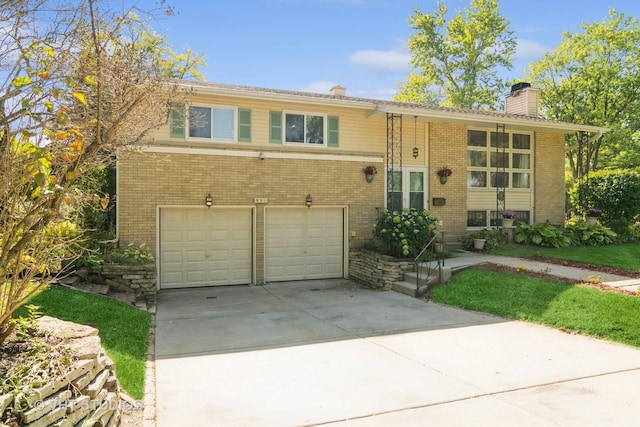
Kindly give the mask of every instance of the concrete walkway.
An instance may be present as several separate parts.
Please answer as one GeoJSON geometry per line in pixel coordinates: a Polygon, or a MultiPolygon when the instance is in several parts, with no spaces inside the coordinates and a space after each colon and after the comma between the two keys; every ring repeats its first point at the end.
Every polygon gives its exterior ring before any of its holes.
{"type": "Polygon", "coordinates": [[[478,253],[461,251],[456,253],[454,257],[445,260],[445,266],[454,269],[488,262],[513,267],[524,267],[532,271],[548,273],[552,275],[577,281],[589,282],[590,278],[598,280],[604,285],[637,293],[640,286],[640,274],[635,278],[593,271],[572,267],[520,258],[512,257],[490,255],[478,253]]]}
{"type": "Polygon", "coordinates": [[[636,426],[640,424],[640,350],[540,326],[470,312],[426,302],[396,293],[363,289],[348,280],[334,280],[279,283],[258,287],[222,287],[161,292],[158,296],[156,323],[156,353],[157,427],[194,426],[427,426],[636,426]]]}

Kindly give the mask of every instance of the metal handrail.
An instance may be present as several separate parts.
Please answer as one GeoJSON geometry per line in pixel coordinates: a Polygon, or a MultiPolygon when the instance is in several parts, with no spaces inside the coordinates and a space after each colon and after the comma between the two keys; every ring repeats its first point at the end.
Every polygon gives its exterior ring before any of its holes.
{"type": "MultiPolygon", "coordinates": [[[[438,238],[441,234],[441,243],[445,244],[444,236],[445,230],[437,230],[434,235],[429,242],[424,245],[422,249],[419,253],[414,259],[414,269],[416,273],[416,292],[420,292],[419,291],[421,280],[421,269],[419,260],[438,238]]],[[[436,256],[437,264],[436,271],[441,275],[440,271],[444,264],[444,246],[442,252],[437,258],[436,256]]],[[[431,277],[429,275],[427,278],[431,277]]]]}

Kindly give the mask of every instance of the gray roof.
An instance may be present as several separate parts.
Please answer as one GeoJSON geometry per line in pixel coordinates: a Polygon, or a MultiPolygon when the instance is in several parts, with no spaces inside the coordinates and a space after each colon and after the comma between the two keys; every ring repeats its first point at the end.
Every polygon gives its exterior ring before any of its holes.
{"type": "Polygon", "coordinates": [[[605,132],[609,130],[603,127],[556,121],[543,118],[488,110],[482,110],[448,107],[432,105],[408,103],[385,100],[295,91],[205,82],[187,81],[180,81],[179,86],[188,87],[196,92],[259,99],[268,99],[292,102],[309,103],[352,108],[359,108],[371,111],[371,115],[389,113],[417,116],[424,121],[441,121],[466,123],[476,126],[483,126],[499,124],[504,124],[516,129],[544,130],[569,133],[578,131],[599,132],[605,132]]]}

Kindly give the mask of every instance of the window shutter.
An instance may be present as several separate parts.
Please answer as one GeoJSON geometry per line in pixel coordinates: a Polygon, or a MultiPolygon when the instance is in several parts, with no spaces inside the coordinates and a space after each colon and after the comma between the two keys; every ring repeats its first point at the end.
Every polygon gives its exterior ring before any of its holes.
{"type": "Polygon", "coordinates": [[[276,111],[270,111],[269,114],[269,122],[270,128],[269,143],[277,143],[281,145],[283,136],[282,133],[282,112],[276,111]]]}
{"type": "Polygon", "coordinates": [[[327,146],[332,147],[339,147],[339,118],[335,116],[328,116],[328,139],[327,146]]]}
{"type": "Polygon", "coordinates": [[[238,109],[238,142],[251,142],[251,109],[238,109]]]}
{"type": "Polygon", "coordinates": [[[185,138],[185,104],[181,103],[171,103],[169,109],[169,115],[170,137],[173,138],[185,138]]]}

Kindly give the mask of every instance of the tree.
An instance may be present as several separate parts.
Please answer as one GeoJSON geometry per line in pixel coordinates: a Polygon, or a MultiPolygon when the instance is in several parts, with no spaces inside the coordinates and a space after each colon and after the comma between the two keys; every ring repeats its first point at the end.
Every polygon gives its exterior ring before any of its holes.
{"type": "Polygon", "coordinates": [[[572,33],[566,32],[559,46],[547,54],[538,62],[530,65],[527,79],[540,89],[541,114],[550,119],[607,127],[612,131],[603,135],[590,135],[588,140],[584,135],[572,135],[567,138],[568,161],[573,177],[577,178],[584,171],[596,171],[600,166],[600,155],[606,153],[609,158],[605,161],[611,166],[621,166],[618,161],[621,155],[632,164],[639,159],[638,134],[640,123],[636,118],[640,109],[640,28],[636,19],[610,8],[608,18],[602,21],[582,24],[580,32],[572,33]]]}
{"type": "Polygon", "coordinates": [[[131,9],[120,14],[100,8],[97,0],[86,0],[66,3],[58,0],[16,0],[0,4],[0,75],[3,79],[0,91],[0,344],[11,331],[10,315],[30,296],[50,282],[62,259],[69,256],[80,232],[68,218],[84,204],[97,198],[80,185],[81,178],[97,167],[112,162],[117,151],[140,145],[151,130],[166,123],[170,102],[184,99],[174,77],[196,76],[201,59],[190,53],[180,56],[171,51],[164,40],[156,35],[131,9]]]}
{"type": "Polygon", "coordinates": [[[453,19],[446,21],[447,6],[438,2],[436,11],[432,13],[422,13],[418,7],[408,21],[415,32],[410,36],[409,49],[412,54],[411,64],[416,69],[401,86],[398,94],[393,98],[397,101],[436,104],[464,108],[497,108],[506,83],[498,77],[498,67],[504,67],[511,70],[513,57],[516,47],[516,41],[506,19],[500,15],[497,0],[471,0],[470,6],[465,9],[465,15],[458,11],[453,19]]]}

